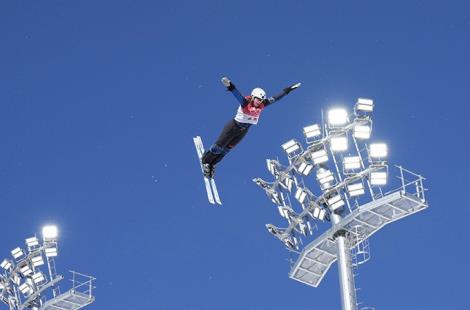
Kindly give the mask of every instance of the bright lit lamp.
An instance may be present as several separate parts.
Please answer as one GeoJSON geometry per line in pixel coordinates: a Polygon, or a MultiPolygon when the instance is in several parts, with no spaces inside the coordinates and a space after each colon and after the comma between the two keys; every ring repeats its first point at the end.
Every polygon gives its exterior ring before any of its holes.
{"type": "Polygon", "coordinates": [[[355,125],[353,131],[353,136],[358,139],[369,139],[371,134],[371,127],[367,125],[355,125]]]}
{"type": "Polygon", "coordinates": [[[321,149],[317,151],[316,151],[311,154],[311,158],[312,158],[314,164],[317,165],[328,161],[328,155],[325,149],[321,149]]]}
{"type": "Polygon", "coordinates": [[[58,235],[58,231],[57,226],[53,225],[48,225],[43,227],[42,232],[43,238],[46,240],[53,240],[57,239],[58,235]]]}
{"type": "Polygon", "coordinates": [[[370,145],[370,157],[375,158],[382,158],[387,157],[388,152],[387,147],[388,146],[384,143],[376,143],[370,145]]]}
{"type": "Polygon", "coordinates": [[[364,194],[365,192],[364,186],[362,182],[359,183],[347,185],[347,190],[349,194],[350,197],[354,197],[359,196],[364,194]]]}
{"type": "Polygon", "coordinates": [[[318,181],[319,181],[321,189],[327,189],[331,187],[335,179],[331,171],[321,168],[319,168],[316,176],[318,181]]]}
{"type": "Polygon", "coordinates": [[[330,143],[331,150],[334,152],[342,152],[347,150],[348,148],[348,142],[347,137],[343,136],[337,136],[331,138],[330,143]]]}
{"type": "Polygon", "coordinates": [[[336,127],[345,125],[348,121],[348,115],[346,110],[344,109],[333,109],[328,112],[328,124],[332,127],[336,127]]]}
{"type": "Polygon", "coordinates": [[[345,170],[353,170],[360,169],[361,167],[361,161],[359,156],[351,156],[347,157],[344,157],[343,162],[344,171],[345,170]]]}
{"type": "Polygon", "coordinates": [[[376,171],[370,173],[370,181],[371,185],[386,185],[387,181],[387,172],[383,171],[376,171]]]}

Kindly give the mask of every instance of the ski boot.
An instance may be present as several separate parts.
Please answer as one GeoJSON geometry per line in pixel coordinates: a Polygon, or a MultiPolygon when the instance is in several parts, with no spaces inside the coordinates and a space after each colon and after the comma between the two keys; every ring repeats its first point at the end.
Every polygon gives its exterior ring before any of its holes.
{"type": "Polygon", "coordinates": [[[213,165],[206,163],[207,164],[203,164],[203,170],[204,176],[210,179],[212,179],[215,173],[215,169],[213,165]]]}

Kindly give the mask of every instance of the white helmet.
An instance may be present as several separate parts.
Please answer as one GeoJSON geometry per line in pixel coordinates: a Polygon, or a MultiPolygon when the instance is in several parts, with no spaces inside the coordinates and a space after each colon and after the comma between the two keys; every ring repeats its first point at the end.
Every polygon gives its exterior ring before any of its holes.
{"type": "Polygon", "coordinates": [[[254,97],[258,98],[262,100],[266,99],[266,94],[264,90],[260,88],[254,88],[251,93],[251,96],[254,97]]]}

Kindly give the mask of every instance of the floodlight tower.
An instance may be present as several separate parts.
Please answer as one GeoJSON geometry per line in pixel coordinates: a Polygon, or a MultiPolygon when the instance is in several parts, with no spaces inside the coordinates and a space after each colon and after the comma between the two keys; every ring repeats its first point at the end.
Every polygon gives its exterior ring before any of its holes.
{"type": "Polygon", "coordinates": [[[43,226],[42,235],[42,240],[35,236],[26,239],[26,252],[22,247],[17,247],[11,251],[12,259],[5,258],[0,265],[0,301],[7,305],[10,310],[21,310],[25,309],[42,310],[73,310],[80,309],[94,302],[95,298],[93,295],[94,284],[95,278],[74,271],[70,271],[72,275],[72,288],[66,292],[61,294],[59,283],[64,277],[56,273],[55,259],[58,255],[58,228],[53,225],[43,226]],[[44,273],[39,268],[45,264],[48,272],[44,273]]]}
{"type": "Polygon", "coordinates": [[[349,114],[345,109],[337,108],[331,109],[322,125],[316,124],[305,127],[303,131],[307,147],[293,139],[281,145],[287,156],[289,165],[283,165],[277,160],[267,160],[268,171],[276,178],[271,183],[256,177],[253,181],[263,189],[272,202],[276,205],[281,216],[287,220],[288,226],[284,228],[279,228],[271,224],[266,225],[268,231],[284,243],[288,250],[298,254],[298,258],[292,266],[289,277],[308,285],[317,287],[333,263],[337,260],[338,265],[342,310],[358,310],[353,269],[370,259],[369,237],[388,224],[428,208],[423,183],[424,178],[400,166],[396,166],[400,183],[397,189],[384,193],[384,186],[388,184],[389,167],[387,161],[388,149],[385,143],[365,143],[371,138],[374,103],[371,99],[359,98],[355,104],[353,113],[349,114]],[[324,229],[321,234],[313,240],[309,240],[316,230],[320,231],[320,227],[324,229]],[[303,180],[310,175],[314,175],[314,180],[303,180]],[[325,225],[329,220],[331,227],[325,225]],[[299,206],[294,206],[295,200],[299,206]]]}

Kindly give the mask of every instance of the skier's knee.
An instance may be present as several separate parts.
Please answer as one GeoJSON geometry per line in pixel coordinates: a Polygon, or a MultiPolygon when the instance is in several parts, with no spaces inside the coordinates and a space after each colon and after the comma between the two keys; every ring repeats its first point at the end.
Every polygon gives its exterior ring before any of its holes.
{"type": "Polygon", "coordinates": [[[222,154],[224,150],[224,148],[216,144],[213,144],[210,149],[210,153],[211,152],[214,154],[222,154]]]}

